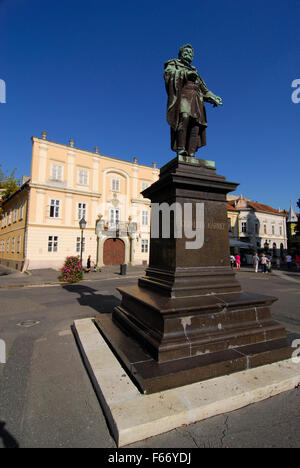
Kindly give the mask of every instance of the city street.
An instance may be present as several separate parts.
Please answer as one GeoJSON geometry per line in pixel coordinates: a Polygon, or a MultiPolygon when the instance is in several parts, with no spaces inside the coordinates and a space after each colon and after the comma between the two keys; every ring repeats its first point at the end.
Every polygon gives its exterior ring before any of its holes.
{"type": "MultiPolygon", "coordinates": [[[[0,364],[0,447],[89,447],[116,448],[115,444],[84,366],[71,329],[74,319],[94,317],[98,314],[110,313],[120,299],[115,287],[127,284],[136,284],[136,275],[130,276],[119,276],[96,279],[91,275],[89,279],[78,284],[61,286],[53,285],[8,289],[0,289],[1,304],[0,315],[0,338],[6,342],[7,364],[0,364]]],[[[161,448],[232,447],[299,447],[300,413],[300,390],[296,389],[256,404],[185,427],[130,445],[131,449],[144,447],[161,448]]],[[[280,272],[271,275],[242,270],[237,274],[244,290],[279,297],[272,309],[274,318],[286,325],[290,340],[300,338],[300,276],[294,275],[288,276],[280,272]]]]}

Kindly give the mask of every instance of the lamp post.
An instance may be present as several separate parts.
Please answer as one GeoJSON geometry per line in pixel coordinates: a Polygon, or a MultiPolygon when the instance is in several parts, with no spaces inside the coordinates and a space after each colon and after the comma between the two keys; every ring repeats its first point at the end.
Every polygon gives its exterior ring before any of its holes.
{"type": "Polygon", "coordinates": [[[82,266],[82,256],[83,240],[83,231],[86,227],[87,222],[86,221],[84,217],[81,217],[83,218],[79,221],[79,225],[81,230],[81,240],[80,257],[80,262],[82,266]]]}

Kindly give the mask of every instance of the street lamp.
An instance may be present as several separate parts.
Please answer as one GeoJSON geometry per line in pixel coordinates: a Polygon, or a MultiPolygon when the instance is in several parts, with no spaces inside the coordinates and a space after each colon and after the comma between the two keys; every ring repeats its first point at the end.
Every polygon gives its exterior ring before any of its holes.
{"type": "Polygon", "coordinates": [[[86,221],[84,217],[81,217],[83,218],[79,221],[79,225],[81,230],[81,240],[80,257],[80,262],[82,266],[82,256],[83,240],[83,231],[86,227],[87,222],[86,221]]]}

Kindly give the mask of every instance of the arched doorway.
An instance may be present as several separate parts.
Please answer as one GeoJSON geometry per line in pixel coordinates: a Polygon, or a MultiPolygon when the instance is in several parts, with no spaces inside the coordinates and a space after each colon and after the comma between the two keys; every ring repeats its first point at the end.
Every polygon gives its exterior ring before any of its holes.
{"type": "Polygon", "coordinates": [[[124,242],[120,239],[116,238],[109,238],[111,239],[107,239],[104,243],[103,250],[103,264],[106,265],[116,265],[123,264],[125,261],[125,246],[124,242]]]}

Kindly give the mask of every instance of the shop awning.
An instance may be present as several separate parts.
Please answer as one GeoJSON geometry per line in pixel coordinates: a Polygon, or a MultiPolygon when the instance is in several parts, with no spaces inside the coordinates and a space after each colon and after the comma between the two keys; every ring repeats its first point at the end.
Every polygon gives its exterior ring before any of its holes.
{"type": "Polygon", "coordinates": [[[230,247],[237,247],[243,249],[243,248],[246,249],[253,248],[253,246],[251,244],[234,239],[230,239],[230,247]]]}

